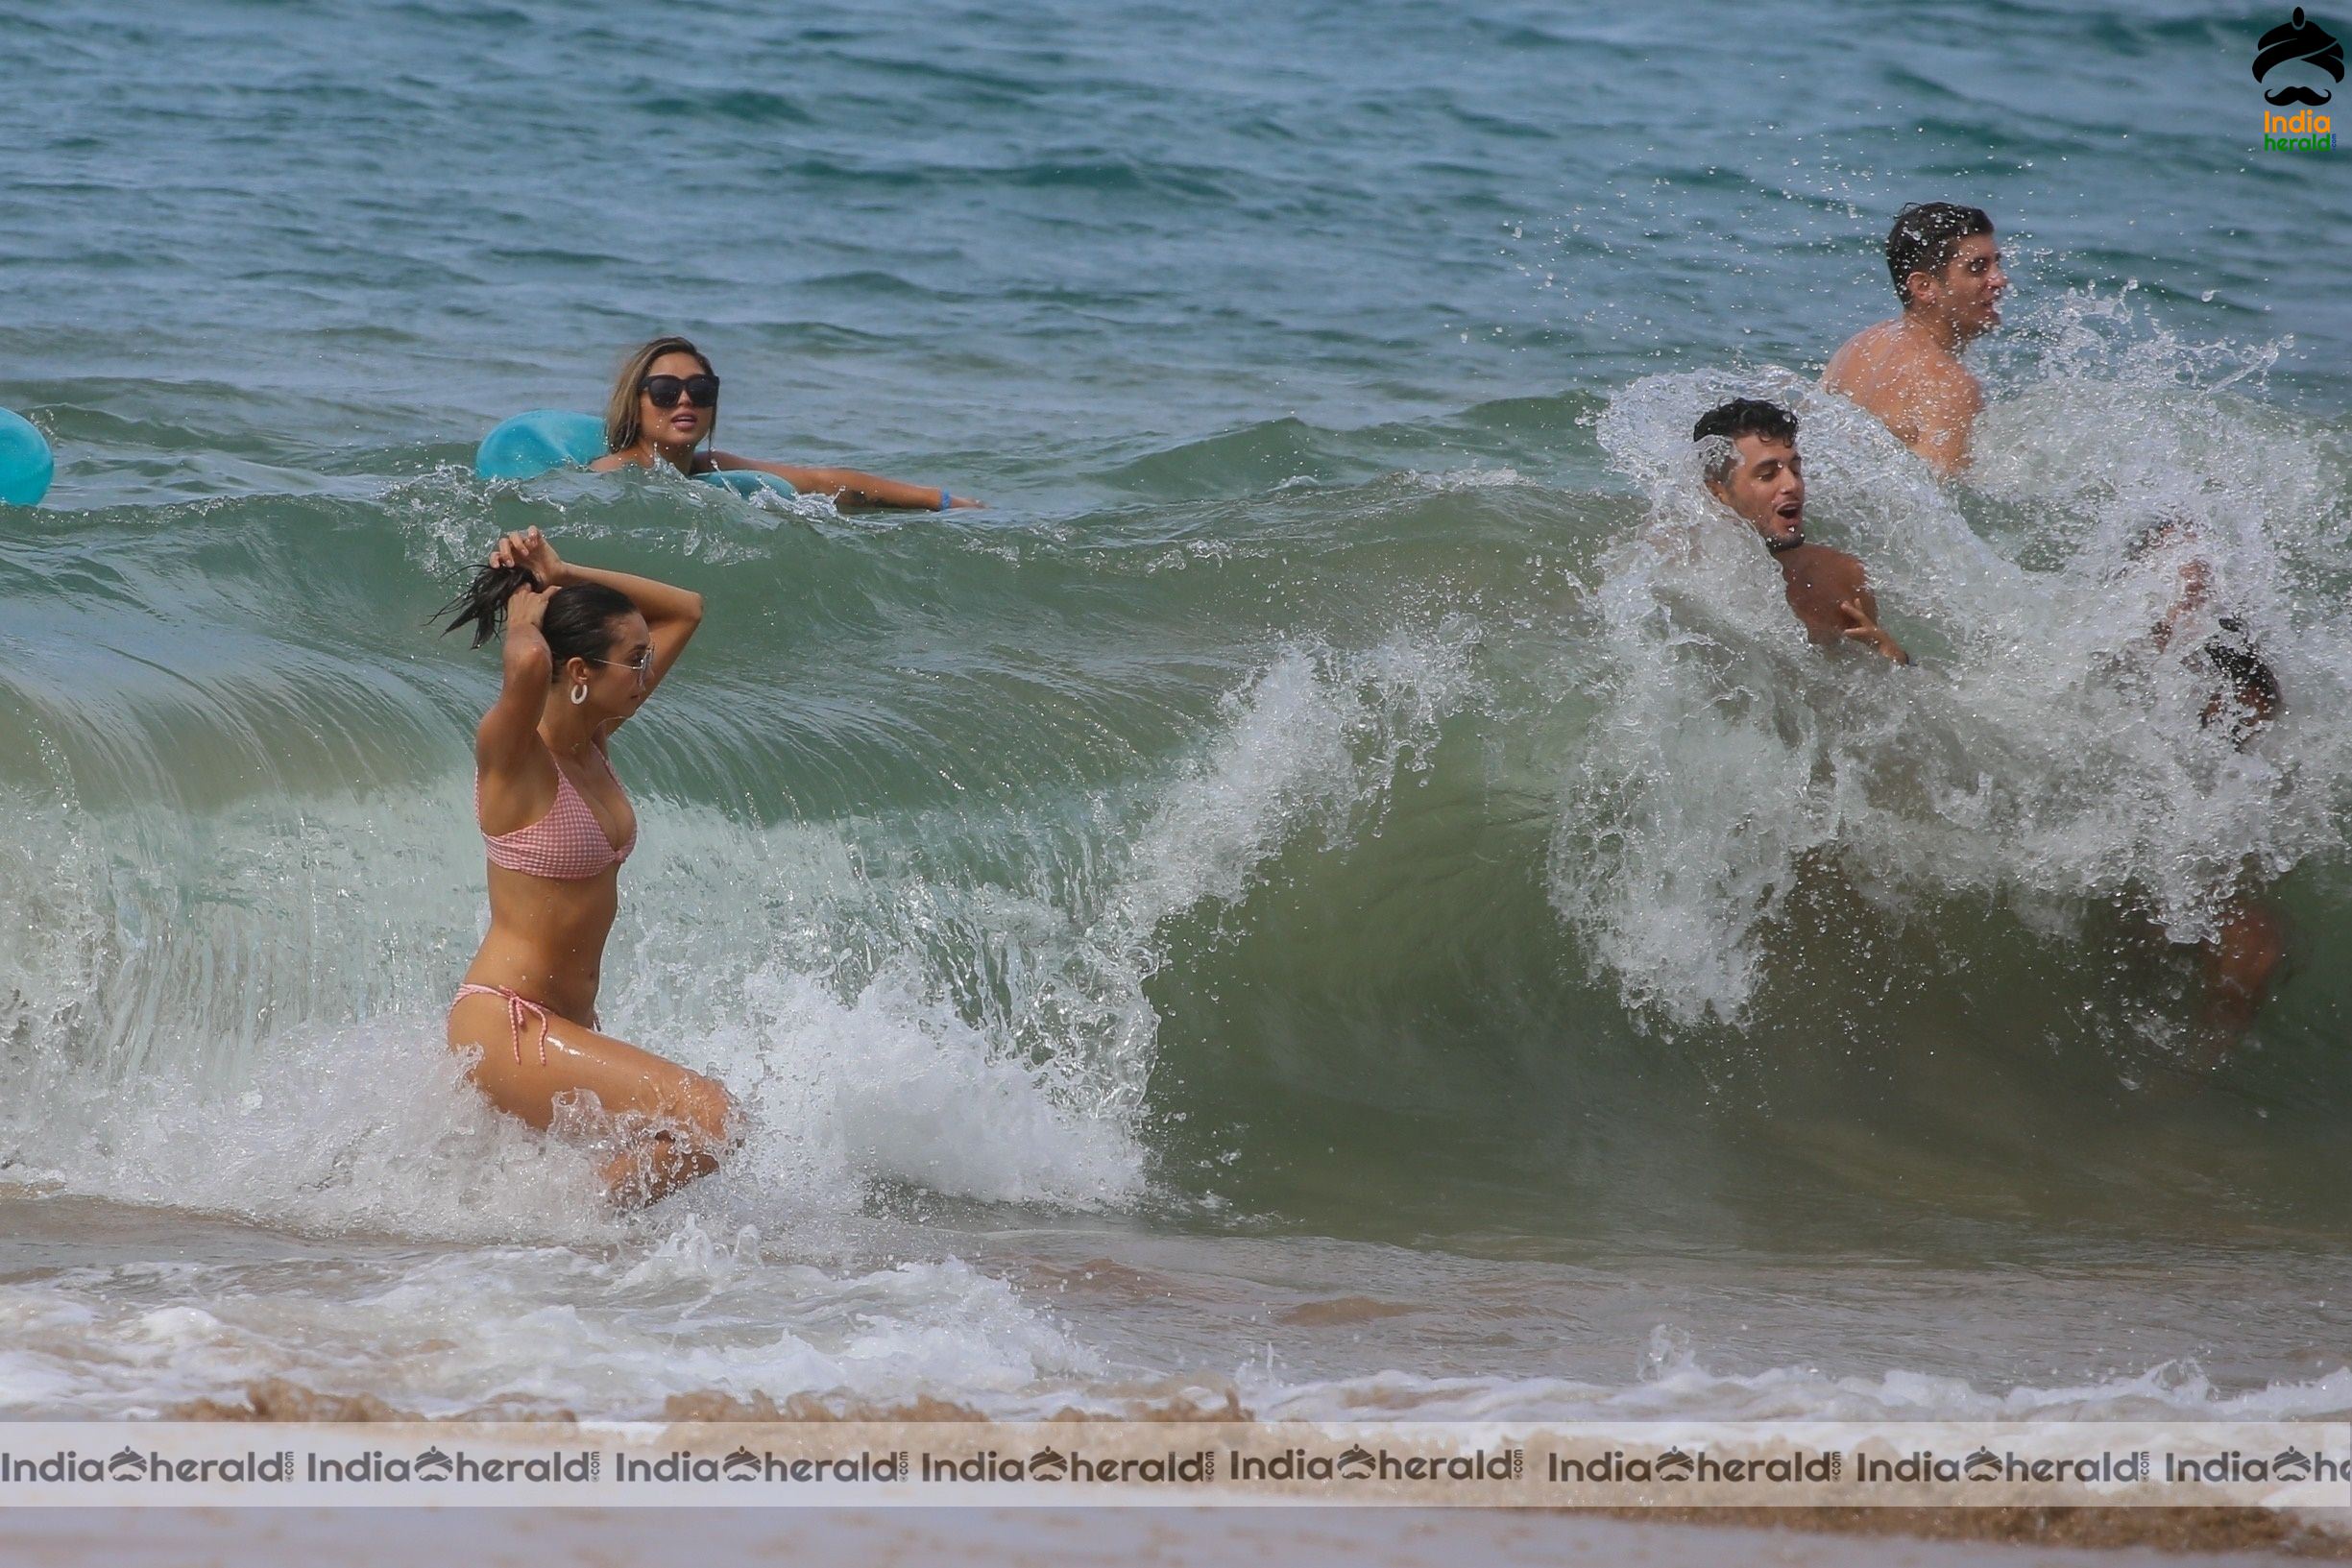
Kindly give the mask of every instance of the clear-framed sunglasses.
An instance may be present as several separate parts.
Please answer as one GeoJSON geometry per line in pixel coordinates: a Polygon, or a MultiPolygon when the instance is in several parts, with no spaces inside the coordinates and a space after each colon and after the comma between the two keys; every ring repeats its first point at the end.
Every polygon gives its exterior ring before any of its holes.
{"type": "Polygon", "coordinates": [[[633,670],[641,687],[648,682],[654,656],[649,646],[635,659],[626,661],[618,661],[582,657],[586,662],[617,667],[625,667],[633,670]]]}

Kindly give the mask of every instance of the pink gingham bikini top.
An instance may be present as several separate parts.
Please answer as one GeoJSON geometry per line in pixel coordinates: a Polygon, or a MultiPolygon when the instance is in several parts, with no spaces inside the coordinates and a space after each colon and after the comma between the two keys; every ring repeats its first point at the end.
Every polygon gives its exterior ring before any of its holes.
{"type": "MultiPolygon", "coordinates": [[[[554,804],[541,819],[504,834],[482,833],[490,862],[504,869],[559,880],[583,880],[625,861],[635,846],[638,832],[633,823],[628,838],[616,849],[570,778],[557,765],[558,784],[554,804]]],[[[601,745],[594,751],[618,788],[621,786],[601,745]]],[[[477,826],[479,819],[480,777],[476,777],[477,826]]]]}

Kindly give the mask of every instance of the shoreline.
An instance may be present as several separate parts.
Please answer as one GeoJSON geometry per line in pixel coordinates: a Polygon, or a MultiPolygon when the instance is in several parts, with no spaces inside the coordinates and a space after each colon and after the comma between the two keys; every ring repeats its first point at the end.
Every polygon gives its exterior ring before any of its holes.
{"type": "MultiPolygon", "coordinates": [[[[1207,1508],[1006,1508],[815,1507],[775,1509],[693,1508],[697,1520],[717,1515],[856,1518],[873,1532],[920,1536],[927,1521],[966,1514],[1001,1521],[1076,1519],[1099,1523],[1061,1527],[1096,1535],[1184,1533],[1193,1527],[1167,1522],[1215,1515],[1290,1519],[1274,1532],[1338,1532],[1391,1553],[1379,1560],[1454,1568],[1444,1553],[1404,1556],[1375,1515],[1427,1522],[1441,1535],[1473,1534],[1490,1547],[1514,1532],[1546,1537],[1551,1549],[1596,1550],[1612,1536],[1600,1527],[1668,1526],[1746,1536],[1750,1560],[1779,1541],[1809,1536],[1808,1561],[1863,1565],[1885,1560],[1868,1542],[1903,1541],[1969,1551],[1969,1560],[2008,1560],[2009,1554],[2052,1552],[2144,1555],[2146,1561],[2205,1560],[2223,1553],[2233,1560],[2352,1560],[2352,1509],[2313,1510],[2235,1507],[2027,1507],[1925,1508],[1800,1507],[1381,1508],[1303,1502],[1295,1504],[1233,1504],[1207,1508]]],[[[814,1396],[749,1401],[710,1393],[670,1397],[656,1422],[991,1422],[982,1411],[946,1400],[922,1399],[873,1409],[832,1410],[814,1396]]],[[[208,1398],[172,1408],[163,1418],[182,1421],[448,1424],[398,1409],[377,1396],[325,1394],[274,1378],[248,1387],[243,1404],[208,1398]]],[[[652,1543],[670,1509],[548,1508],[537,1509],[148,1510],[283,1516],[296,1513],[625,1518],[652,1543]]],[[[1251,1414],[1230,1401],[1224,1407],[1130,1411],[1129,1419],[1249,1422],[1251,1414]]],[[[1713,1562],[1712,1556],[1683,1556],[1681,1544],[1652,1529],[1642,1531],[1643,1560],[1666,1564],[1713,1562]]],[[[565,1421],[570,1415],[486,1411],[446,1420],[565,1421]]],[[[1044,1524],[990,1526],[1009,1541],[1044,1524]]],[[[1078,1424],[1105,1418],[1072,1411],[1056,1418],[1078,1424]]],[[[1036,1560],[1020,1553],[1005,1560],[1036,1560]]]]}

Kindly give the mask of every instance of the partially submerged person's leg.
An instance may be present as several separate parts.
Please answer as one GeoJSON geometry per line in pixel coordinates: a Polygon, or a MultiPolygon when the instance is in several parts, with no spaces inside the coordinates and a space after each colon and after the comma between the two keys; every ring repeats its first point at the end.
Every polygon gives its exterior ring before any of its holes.
{"type": "Polygon", "coordinates": [[[477,991],[460,996],[449,1015],[449,1037],[452,1048],[477,1051],[469,1075],[496,1107],[544,1131],[554,1122],[564,1097],[591,1096],[618,1130],[624,1146],[599,1169],[609,1197],[621,1206],[646,1205],[717,1168],[724,1155],[741,1141],[733,1097],[716,1081],[651,1052],[503,994],[477,991]]]}
{"type": "Polygon", "coordinates": [[[2245,897],[2233,902],[2224,912],[2212,946],[2215,989],[2227,996],[2242,1000],[2250,1006],[2261,1001],[2284,954],[2284,924],[2278,913],[2267,905],[2245,897]]]}
{"type": "Polygon", "coordinates": [[[2285,928],[2283,919],[2270,905],[2248,896],[2239,896],[2224,907],[2213,937],[2206,944],[2206,973],[2211,1001],[2209,1019],[2232,1038],[2243,1034],[2251,1025],[2285,954],[2285,928]]]}

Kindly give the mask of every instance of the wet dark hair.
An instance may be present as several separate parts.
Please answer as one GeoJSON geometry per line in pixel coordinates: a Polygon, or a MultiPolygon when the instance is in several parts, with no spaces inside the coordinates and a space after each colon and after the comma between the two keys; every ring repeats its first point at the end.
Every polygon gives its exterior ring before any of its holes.
{"type": "Polygon", "coordinates": [[[2249,701],[2267,712],[2284,706],[2283,692],[2272,669],[2260,654],[2249,629],[2241,618],[2225,615],[2219,620],[2219,631],[2204,643],[2203,652],[2218,673],[2227,681],[2233,692],[2242,702],[2249,701]]]}
{"type": "Polygon", "coordinates": [[[1910,204],[1898,212],[1885,244],[1886,260],[1897,295],[1905,307],[1911,302],[1908,280],[1911,274],[1923,272],[1939,277],[1954,257],[1960,241],[1970,236],[1995,233],[1994,226],[1988,214],[1980,208],[1941,202],[1910,204]]]}
{"type": "Polygon", "coordinates": [[[1707,461],[1707,479],[1719,482],[1734,468],[1737,456],[1732,446],[1743,434],[1794,445],[1798,435],[1798,421],[1791,411],[1770,401],[1741,398],[1729,400],[1704,413],[1693,427],[1692,441],[1703,442],[1711,437],[1721,437],[1726,445],[1723,453],[1707,461]]]}
{"type": "MultiPolygon", "coordinates": [[[[548,601],[540,627],[552,656],[551,676],[574,656],[592,660],[607,657],[617,640],[615,624],[638,609],[625,593],[601,584],[584,583],[558,589],[548,601]]],[[[471,624],[473,628],[470,646],[479,647],[503,627],[509,601],[516,591],[534,583],[533,575],[523,567],[478,567],[471,583],[433,615],[435,620],[449,616],[443,635],[471,624]]]]}
{"type": "Polygon", "coordinates": [[[2252,689],[2272,705],[2284,700],[2274,674],[2260,656],[2243,622],[2235,616],[2219,619],[2219,631],[2206,642],[2204,651],[2215,667],[2235,685],[2252,689]]]}

